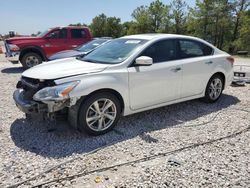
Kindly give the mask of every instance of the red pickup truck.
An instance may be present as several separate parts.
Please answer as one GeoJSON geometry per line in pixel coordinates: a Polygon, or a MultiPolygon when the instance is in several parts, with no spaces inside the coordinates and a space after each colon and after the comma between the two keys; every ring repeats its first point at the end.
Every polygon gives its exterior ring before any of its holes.
{"type": "Polygon", "coordinates": [[[14,63],[20,61],[24,68],[29,68],[41,63],[43,61],[47,61],[48,57],[57,52],[65,50],[69,50],[74,48],[91,40],[92,40],[91,34],[88,28],[84,27],[69,26],[67,27],[58,27],[50,29],[42,33],[35,37],[16,37],[5,40],[6,56],[8,60],[14,63]]]}

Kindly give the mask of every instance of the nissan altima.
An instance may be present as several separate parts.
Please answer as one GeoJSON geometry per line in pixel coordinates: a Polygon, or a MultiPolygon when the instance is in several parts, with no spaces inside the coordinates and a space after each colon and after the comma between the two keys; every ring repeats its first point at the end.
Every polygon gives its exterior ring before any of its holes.
{"type": "Polygon", "coordinates": [[[54,117],[61,113],[66,114],[70,124],[79,130],[94,135],[98,135],[103,134],[109,131],[117,124],[118,120],[121,115],[126,116],[135,113],[171,104],[198,98],[202,98],[205,102],[210,103],[216,102],[220,97],[225,87],[231,84],[233,77],[233,67],[234,59],[228,54],[218,49],[204,40],[198,38],[187,36],[167,34],[142,34],[138,35],[126,36],[112,41],[103,45],[82,58],[69,58],[41,64],[23,72],[21,79],[17,85],[17,89],[14,93],[14,99],[18,108],[27,114],[39,113],[49,117],[54,117]]]}

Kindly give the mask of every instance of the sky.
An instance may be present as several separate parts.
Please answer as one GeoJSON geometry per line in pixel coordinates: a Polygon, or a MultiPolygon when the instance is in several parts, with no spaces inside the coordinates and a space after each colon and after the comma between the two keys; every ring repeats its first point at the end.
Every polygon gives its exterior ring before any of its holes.
{"type": "MultiPolygon", "coordinates": [[[[93,18],[98,15],[102,13],[106,14],[108,16],[113,16],[121,18],[122,23],[123,22],[132,20],[131,15],[134,9],[142,5],[148,5],[154,0],[93,0],[89,1],[85,0],[0,0],[0,34],[7,34],[11,29],[19,34],[28,35],[36,32],[45,30],[48,28],[59,26],[66,26],[72,23],[83,23],[90,24],[93,18]]],[[[190,0],[185,2],[187,2],[189,6],[194,6],[196,0],[190,0]]],[[[170,4],[170,0],[162,0],[162,2],[166,4],[170,4]]]]}

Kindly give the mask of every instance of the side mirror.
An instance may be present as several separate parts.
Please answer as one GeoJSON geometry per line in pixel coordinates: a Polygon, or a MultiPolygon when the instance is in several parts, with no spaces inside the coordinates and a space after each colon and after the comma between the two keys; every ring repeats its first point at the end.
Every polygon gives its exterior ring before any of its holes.
{"type": "Polygon", "coordinates": [[[153,64],[153,59],[147,56],[141,56],[137,58],[136,57],[135,64],[135,65],[142,66],[149,66],[153,64]]]}

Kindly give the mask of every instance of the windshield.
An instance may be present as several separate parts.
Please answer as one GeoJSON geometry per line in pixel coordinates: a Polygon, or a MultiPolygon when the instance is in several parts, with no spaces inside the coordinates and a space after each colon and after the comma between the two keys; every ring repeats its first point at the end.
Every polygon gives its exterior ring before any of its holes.
{"type": "Polygon", "coordinates": [[[48,29],[44,31],[37,35],[37,37],[43,37],[52,29],[48,29]]]}
{"type": "Polygon", "coordinates": [[[94,49],[100,45],[108,41],[108,39],[96,39],[94,40],[93,40],[83,45],[76,48],[77,51],[86,52],[90,51],[94,49]]]}
{"type": "Polygon", "coordinates": [[[98,63],[109,64],[117,64],[122,62],[125,60],[134,52],[140,47],[147,42],[146,40],[134,39],[116,39],[98,48],[83,58],[81,59],[84,61],[94,62],[98,63]]]}

